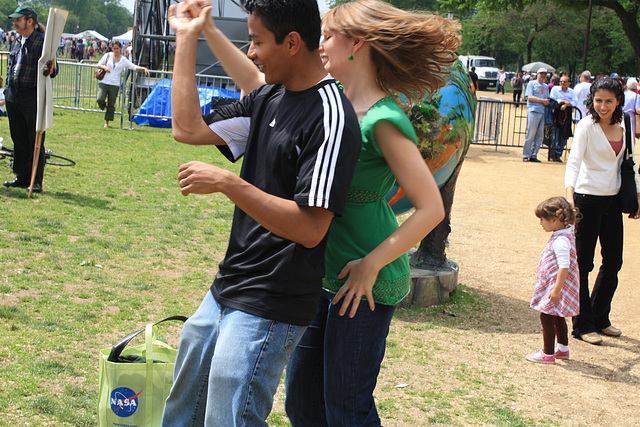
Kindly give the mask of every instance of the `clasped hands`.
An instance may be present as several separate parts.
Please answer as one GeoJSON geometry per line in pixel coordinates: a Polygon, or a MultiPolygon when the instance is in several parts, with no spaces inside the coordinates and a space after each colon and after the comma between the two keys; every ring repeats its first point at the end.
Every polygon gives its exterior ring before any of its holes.
{"type": "Polygon", "coordinates": [[[212,8],[209,1],[203,0],[186,0],[174,5],[170,5],[168,12],[168,22],[177,34],[194,32],[200,34],[207,22],[214,23],[210,16],[212,8]]]}

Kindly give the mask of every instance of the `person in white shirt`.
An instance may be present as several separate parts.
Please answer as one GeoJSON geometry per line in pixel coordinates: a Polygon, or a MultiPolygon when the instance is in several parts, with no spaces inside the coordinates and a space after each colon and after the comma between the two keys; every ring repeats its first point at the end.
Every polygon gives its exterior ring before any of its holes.
{"type": "Polygon", "coordinates": [[[586,107],[587,99],[589,92],[591,84],[591,74],[587,69],[581,73],[580,78],[580,83],[576,84],[573,90],[574,90],[577,100],[577,107],[580,112],[576,111],[574,115],[576,120],[578,121],[587,116],[588,112],[586,107]]]}
{"type": "Polygon", "coordinates": [[[554,112],[554,117],[553,140],[552,145],[549,151],[549,160],[553,162],[560,162],[567,140],[571,135],[572,108],[577,107],[577,99],[573,89],[569,88],[570,80],[566,74],[559,79],[560,85],[556,85],[551,89],[550,98],[555,100],[560,105],[554,112]]]}
{"type": "MultiPolygon", "coordinates": [[[[626,142],[622,108],[624,97],[624,86],[614,78],[601,78],[592,84],[587,105],[590,114],[577,124],[565,173],[566,199],[578,208],[582,217],[576,229],[576,244],[580,278],[580,313],[573,318],[573,336],[591,344],[601,344],[602,339],[597,332],[613,337],[621,335],[621,330],[611,325],[609,317],[612,300],[618,284],[618,273],[622,265],[623,256],[623,222],[618,193],[621,185],[620,168],[625,152],[626,142]],[[595,249],[599,239],[601,249],[602,263],[591,293],[589,291],[589,273],[593,270],[595,249]]],[[[635,166],[636,188],[640,189],[640,182],[635,166]]],[[[633,219],[640,218],[640,211],[628,216],[633,219]]]]}
{"type": "Polygon", "coordinates": [[[130,61],[125,57],[121,55],[122,44],[117,41],[112,44],[113,52],[105,54],[100,60],[97,67],[105,70],[106,74],[98,86],[97,102],[99,107],[104,111],[106,107],[104,128],[108,128],[109,121],[113,121],[116,101],[120,87],[120,77],[123,70],[127,69],[144,71],[147,76],[149,76],[149,70],[145,67],[137,66],[130,61]]]}
{"type": "Polygon", "coordinates": [[[496,90],[496,94],[502,92],[503,95],[505,93],[504,86],[506,79],[506,74],[503,69],[499,69],[499,71],[497,79],[496,90]]]}
{"type": "Polygon", "coordinates": [[[635,139],[635,131],[636,127],[635,125],[636,109],[640,107],[640,102],[638,99],[638,95],[636,91],[638,84],[636,78],[630,77],[626,83],[626,89],[624,93],[624,99],[623,112],[630,114],[630,118],[632,133],[635,139]]]}

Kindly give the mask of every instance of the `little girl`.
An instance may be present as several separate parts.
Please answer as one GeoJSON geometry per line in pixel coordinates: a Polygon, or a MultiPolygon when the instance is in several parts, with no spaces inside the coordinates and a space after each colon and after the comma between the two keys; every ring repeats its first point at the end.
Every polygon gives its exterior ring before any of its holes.
{"type": "Polygon", "coordinates": [[[554,197],[541,202],[535,211],[543,229],[552,234],[541,256],[535,287],[530,307],[540,312],[540,318],[543,330],[543,349],[536,353],[528,354],[525,359],[537,363],[554,364],[556,359],[569,359],[567,323],[564,318],[576,316],[579,312],[579,275],[574,230],[574,226],[577,221],[578,210],[570,205],[564,197],[554,197]],[[556,336],[558,344],[554,350],[556,336]]]}

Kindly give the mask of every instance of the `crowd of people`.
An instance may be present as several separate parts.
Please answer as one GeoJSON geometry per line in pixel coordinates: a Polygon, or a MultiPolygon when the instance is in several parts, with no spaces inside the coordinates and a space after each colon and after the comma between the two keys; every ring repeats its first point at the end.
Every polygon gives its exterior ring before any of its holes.
{"type": "MultiPolygon", "coordinates": [[[[61,57],[78,60],[78,61],[88,59],[93,60],[106,54],[113,51],[114,41],[108,41],[92,39],[76,38],[61,38],[58,50],[58,55],[61,57]]],[[[132,51],[131,42],[126,42],[123,47],[121,43],[120,45],[123,49],[123,55],[129,60],[132,51]]]]}
{"type": "Polygon", "coordinates": [[[615,73],[593,77],[587,69],[580,74],[578,83],[572,88],[570,76],[565,72],[554,74],[548,73],[548,69],[542,68],[531,74],[526,72],[521,78],[519,72],[511,81],[514,92],[514,102],[519,102],[520,93],[523,87],[528,110],[527,119],[527,129],[523,153],[523,161],[537,163],[541,161],[536,157],[543,143],[545,125],[552,126],[551,144],[548,154],[548,160],[552,162],[562,162],[568,138],[572,136],[572,124],[578,122],[589,114],[587,102],[592,82],[604,78],[614,78],[624,89],[624,101],[622,105],[623,112],[630,114],[632,132],[635,136],[635,116],[640,113],[640,100],[638,94],[638,80],[634,77],[624,78],[615,73]]]}
{"type": "MultiPolygon", "coordinates": [[[[87,38],[61,37],[58,47],[58,57],[79,60],[77,61],[88,59],[93,60],[100,57],[109,52],[112,52],[113,41],[109,41],[87,38]]],[[[5,50],[10,50],[12,45],[16,39],[21,35],[15,31],[9,31],[0,34],[0,49],[5,50]]],[[[123,48],[123,53],[125,57],[130,58],[131,50],[131,42],[125,42],[123,48]]]]}

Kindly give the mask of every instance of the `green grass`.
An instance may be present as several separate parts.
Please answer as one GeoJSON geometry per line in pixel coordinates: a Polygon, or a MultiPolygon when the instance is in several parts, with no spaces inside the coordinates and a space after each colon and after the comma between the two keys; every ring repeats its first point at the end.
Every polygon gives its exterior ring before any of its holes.
{"type": "MultiPolygon", "coordinates": [[[[189,146],[176,143],[167,129],[141,127],[134,130],[102,129],[102,115],[56,109],[53,128],[46,133],[46,148],[78,162],[73,168],[46,166],[43,192],[28,199],[25,190],[0,188],[0,385],[0,426],[44,425],[61,426],[92,426],[97,425],[98,353],[128,333],[171,314],[191,315],[208,289],[226,248],[234,206],[222,195],[182,197],[176,179],[178,165],[191,160],[203,160],[238,172],[240,165],[227,163],[215,148],[189,146]]],[[[497,386],[496,374],[452,362],[450,374],[457,383],[454,387],[434,380],[427,389],[409,388],[400,400],[395,398],[393,386],[383,390],[384,396],[377,400],[383,418],[407,423],[461,425],[469,424],[534,425],[538,423],[509,408],[509,404],[520,391],[507,383],[497,386]],[[404,414],[407,407],[418,407],[426,416],[416,420],[404,414]],[[453,407],[452,398],[462,403],[453,407]]],[[[470,289],[462,287],[444,307],[399,309],[395,318],[397,329],[391,335],[382,374],[392,376],[403,360],[415,358],[415,367],[432,370],[433,359],[449,347],[444,343],[433,343],[426,347],[412,335],[436,330],[447,331],[451,344],[460,341],[459,331],[480,324],[490,328],[496,322],[487,309],[487,303],[470,289]]],[[[285,413],[277,408],[269,419],[270,425],[288,426],[285,413]]],[[[6,160],[0,160],[0,181],[13,178],[6,160]]],[[[0,133],[10,147],[7,118],[1,118],[0,133]]],[[[178,325],[162,331],[163,336],[176,340],[178,325]]],[[[397,373],[398,382],[410,382],[411,374],[397,373]]]]}

